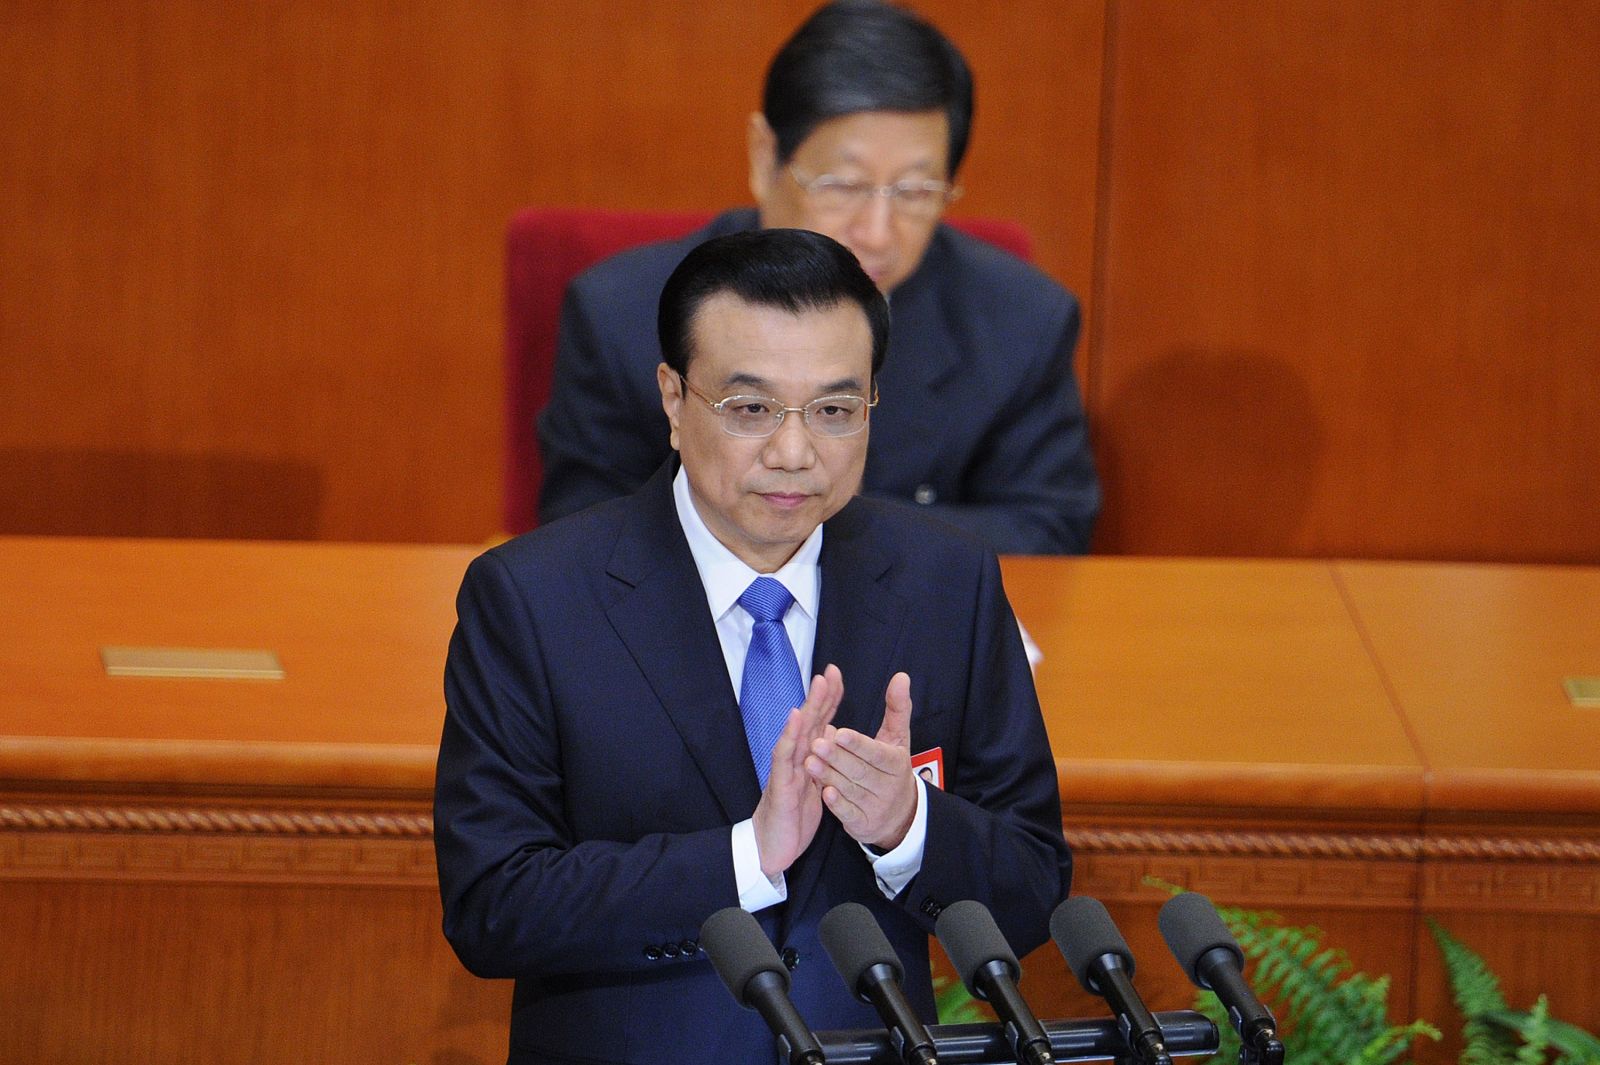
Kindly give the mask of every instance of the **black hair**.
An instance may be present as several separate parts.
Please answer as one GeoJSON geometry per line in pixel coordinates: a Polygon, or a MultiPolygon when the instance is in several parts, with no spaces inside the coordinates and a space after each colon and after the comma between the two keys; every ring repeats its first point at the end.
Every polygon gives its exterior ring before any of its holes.
{"type": "Polygon", "coordinates": [[[782,309],[796,315],[805,310],[828,310],[848,301],[860,306],[872,334],[871,370],[875,378],[881,366],[888,345],[889,313],[886,299],[849,250],[825,235],[806,230],[778,228],[740,232],[710,239],[691,250],[665,282],[658,306],[658,332],[663,360],[673,371],[686,376],[692,355],[692,327],[700,306],[712,296],[727,292],[752,305],[782,309]]]}
{"type": "Polygon", "coordinates": [[[968,65],[956,47],[932,24],[911,11],[880,0],[835,0],[816,11],[777,52],[768,70],[763,95],[763,113],[776,138],[777,161],[785,164],[818,124],[829,119],[866,111],[920,112],[943,108],[949,121],[949,177],[954,177],[966,151],[973,113],[973,83],[968,65]]]}

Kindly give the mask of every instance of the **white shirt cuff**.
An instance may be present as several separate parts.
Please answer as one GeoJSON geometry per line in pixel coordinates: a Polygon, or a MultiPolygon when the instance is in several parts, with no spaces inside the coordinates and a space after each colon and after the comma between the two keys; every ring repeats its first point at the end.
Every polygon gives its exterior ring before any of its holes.
{"type": "MultiPolygon", "coordinates": [[[[787,897],[786,881],[782,873],[770,880],[761,870],[759,851],[755,839],[753,821],[747,819],[734,824],[731,835],[732,855],[740,908],[753,913],[785,901],[787,897]]],[[[920,849],[917,859],[920,865],[920,849]]]]}
{"type": "Polygon", "coordinates": [[[878,888],[886,898],[894,899],[920,871],[924,856],[927,822],[926,782],[920,777],[914,777],[917,788],[916,810],[910,827],[899,845],[880,856],[863,847],[872,865],[878,888]]]}

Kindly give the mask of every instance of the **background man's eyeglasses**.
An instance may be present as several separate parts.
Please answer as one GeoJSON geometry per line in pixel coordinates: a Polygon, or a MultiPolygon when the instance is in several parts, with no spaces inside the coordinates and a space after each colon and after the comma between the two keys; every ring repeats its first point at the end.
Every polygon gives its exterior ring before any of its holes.
{"type": "Polygon", "coordinates": [[[946,181],[906,179],[889,185],[876,185],[866,182],[851,180],[828,174],[808,178],[791,166],[788,173],[807,194],[818,209],[830,213],[846,213],[858,210],[878,196],[887,198],[892,208],[903,217],[923,219],[935,216],[948,204],[960,197],[962,189],[946,181]]]}

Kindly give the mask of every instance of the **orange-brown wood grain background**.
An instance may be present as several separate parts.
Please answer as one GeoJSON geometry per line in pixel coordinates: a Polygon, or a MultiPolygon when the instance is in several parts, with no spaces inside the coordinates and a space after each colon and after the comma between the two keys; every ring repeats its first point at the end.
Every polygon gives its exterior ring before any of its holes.
{"type": "MultiPolygon", "coordinates": [[[[501,232],[511,212],[530,203],[708,210],[746,201],[741,133],[768,56],[812,5],[808,2],[375,4],[17,1],[0,12],[0,531],[473,542],[495,531],[501,462],[501,232]]],[[[927,1],[921,5],[966,51],[978,75],[978,117],[961,212],[1015,217],[1034,232],[1039,264],[1085,300],[1090,322],[1078,357],[1107,493],[1099,551],[1600,561],[1593,486],[1600,483],[1600,299],[1600,158],[1592,124],[1600,102],[1600,6],[1589,0],[1519,3],[1222,0],[1200,6],[1126,0],[927,1]]]]}

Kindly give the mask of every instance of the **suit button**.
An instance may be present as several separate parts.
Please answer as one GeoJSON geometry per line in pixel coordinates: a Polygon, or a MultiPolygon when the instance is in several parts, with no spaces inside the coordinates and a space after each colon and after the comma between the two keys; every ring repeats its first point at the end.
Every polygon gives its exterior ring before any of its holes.
{"type": "Polygon", "coordinates": [[[662,954],[668,958],[675,958],[679,956],[679,949],[677,944],[669,942],[664,945],[661,949],[662,954]]]}
{"type": "Polygon", "coordinates": [[[662,959],[663,953],[659,946],[652,945],[644,948],[644,956],[650,961],[657,961],[662,959]]]}
{"type": "Polygon", "coordinates": [[[791,971],[796,969],[800,961],[800,954],[794,947],[785,947],[781,953],[781,959],[786,968],[791,971]]]}
{"type": "Polygon", "coordinates": [[[916,503],[920,505],[930,505],[937,501],[938,496],[937,492],[932,485],[926,484],[922,484],[917,487],[913,494],[913,498],[916,503]]]}
{"type": "Polygon", "coordinates": [[[698,941],[692,939],[686,939],[679,944],[679,947],[684,956],[692,956],[698,953],[699,949],[698,941]]]}
{"type": "Polygon", "coordinates": [[[931,919],[937,919],[944,909],[944,905],[933,898],[928,898],[922,904],[920,908],[923,913],[931,919]]]}

